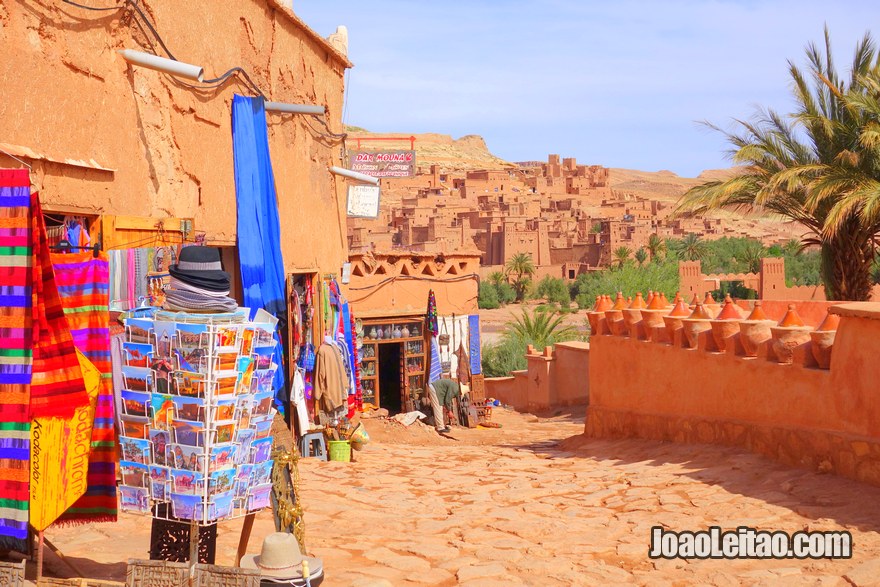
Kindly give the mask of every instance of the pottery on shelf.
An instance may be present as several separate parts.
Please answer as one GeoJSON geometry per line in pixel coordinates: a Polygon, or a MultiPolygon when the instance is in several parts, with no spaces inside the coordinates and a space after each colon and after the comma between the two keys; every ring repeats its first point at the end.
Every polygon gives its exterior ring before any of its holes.
{"type": "Polygon", "coordinates": [[[403,338],[409,338],[410,336],[410,331],[408,326],[404,324],[403,330],[402,328],[401,334],[403,338]]]}
{"type": "Polygon", "coordinates": [[[369,338],[371,339],[375,339],[379,338],[378,333],[376,327],[373,327],[370,331],[369,338]]]}
{"type": "Polygon", "coordinates": [[[402,331],[399,326],[395,326],[392,332],[392,337],[396,339],[401,338],[402,334],[402,331]]]}

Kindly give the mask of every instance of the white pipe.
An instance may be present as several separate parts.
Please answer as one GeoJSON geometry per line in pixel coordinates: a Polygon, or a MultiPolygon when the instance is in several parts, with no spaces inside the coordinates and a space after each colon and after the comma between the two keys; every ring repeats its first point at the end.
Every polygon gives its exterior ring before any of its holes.
{"type": "Polygon", "coordinates": [[[330,172],[358,181],[375,185],[379,185],[379,179],[368,175],[353,171],[338,167],[333,166],[329,168],[330,172]]]}
{"type": "Polygon", "coordinates": [[[132,64],[192,80],[202,82],[204,78],[204,69],[198,66],[178,61],[157,56],[149,53],[128,49],[118,51],[126,61],[132,64]]]}
{"type": "Polygon", "coordinates": [[[325,107],[318,105],[309,105],[293,104],[278,102],[267,102],[265,104],[265,110],[273,112],[295,114],[321,115],[325,114],[325,107]]]}

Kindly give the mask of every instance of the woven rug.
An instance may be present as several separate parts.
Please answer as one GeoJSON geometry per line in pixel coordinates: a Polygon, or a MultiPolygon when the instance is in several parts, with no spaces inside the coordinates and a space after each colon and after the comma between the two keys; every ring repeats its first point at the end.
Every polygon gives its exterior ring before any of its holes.
{"type": "Polygon", "coordinates": [[[86,493],[57,520],[56,524],[115,521],[117,516],[116,477],[115,421],[109,328],[109,267],[107,255],[102,252],[96,259],[92,252],[64,254],[52,254],[51,259],[59,292],[74,344],[102,374],[92,434],[86,493]]]}
{"type": "Polygon", "coordinates": [[[23,550],[27,535],[29,492],[29,386],[31,381],[33,333],[31,297],[33,276],[31,271],[30,188],[29,176],[27,170],[0,170],[0,548],[23,550]]]}

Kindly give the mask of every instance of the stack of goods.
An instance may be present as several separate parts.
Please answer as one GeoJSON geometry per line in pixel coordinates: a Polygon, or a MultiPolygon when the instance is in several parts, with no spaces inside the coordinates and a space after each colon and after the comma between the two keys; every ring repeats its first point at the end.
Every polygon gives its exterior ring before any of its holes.
{"type": "Polygon", "coordinates": [[[235,300],[229,297],[230,285],[230,275],[222,269],[219,250],[211,247],[189,246],[181,250],[178,263],[169,267],[170,284],[165,291],[165,301],[163,307],[169,310],[206,313],[223,312],[233,312],[237,307],[235,300]]]}
{"type": "Polygon", "coordinates": [[[183,320],[186,315],[158,311],[153,319],[133,318],[126,320],[125,329],[122,404],[121,468],[123,483],[120,487],[122,510],[150,513],[152,504],[167,504],[153,509],[159,518],[167,512],[175,518],[211,524],[219,520],[233,518],[269,506],[272,485],[271,428],[274,416],[272,380],[278,367],[273,360],[276,345],[271,324],[241,321],[249,312],[243,307],[236,315],[238,320],[200,315],[197,322],[183,320]]]}

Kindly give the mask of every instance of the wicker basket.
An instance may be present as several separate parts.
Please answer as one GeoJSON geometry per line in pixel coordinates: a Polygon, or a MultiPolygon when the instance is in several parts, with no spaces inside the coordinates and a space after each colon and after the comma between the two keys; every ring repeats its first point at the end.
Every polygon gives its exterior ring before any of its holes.
{"type": "Polygon", "coordinates": [[[70,578],[64,579],[43,577],[37,583],[37,587],[125,587],[125,583],[114,581],[100,580],[84,578],[70,578]]]}
{"type": "Polygon", "coordinates": [[[201,564],[195,565],[195,573],[193,587],[260,587],[260,574],[258,570],[201,564]]]}
{"type": "Polygon", "coordinates": [[[18,562],[0,562],[0,585],[7,587],[24,587],[25,583],[25,559],[18,562]]]}
{"type": "Polygon", "coordinates": [[[165,561],[157,561],[134,559],[129,559],[127,568],[126,581],[126,587],[189,587],[189,565],[185,563],[180,563],[165,561]]]}

